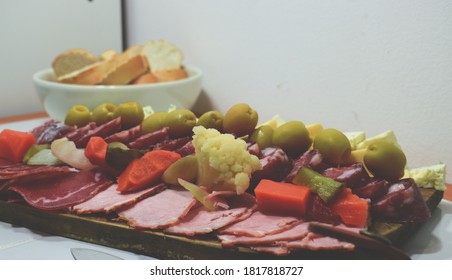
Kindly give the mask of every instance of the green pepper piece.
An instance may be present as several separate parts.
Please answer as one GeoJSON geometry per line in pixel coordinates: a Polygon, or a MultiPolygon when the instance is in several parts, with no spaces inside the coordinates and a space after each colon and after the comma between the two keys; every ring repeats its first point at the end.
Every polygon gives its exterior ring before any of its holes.
{"type": "Polygon", "coordinates": [[[122,143],[118,142],[113,142],[108,145],[106,157],[106,162],[111,166],[117,169],[121,170],[126,168],[130,162],[136,159],[141,157],[145,152],[140,150],[134,149],[130,149],[122,143]]]}
{"type": "Polygon", "coordinates": [[[299,185],[303,185],[309,187],[313,192],[317,193],[322,200],[327,203],[337,194],[343,185],[343,183],[338,182],[330,178],[324,176],[313,170],[306,167],[301,167],[295,177],[293,178],[292,183],[299,185]]]}

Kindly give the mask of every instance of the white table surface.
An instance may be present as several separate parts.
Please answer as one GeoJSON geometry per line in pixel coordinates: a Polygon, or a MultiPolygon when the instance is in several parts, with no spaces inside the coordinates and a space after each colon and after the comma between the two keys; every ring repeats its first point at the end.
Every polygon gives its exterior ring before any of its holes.
{"type": "Polygon", "coordinates": [[[71,248],[88,248],[114,255],[123,259],[134,260],[150,260],[154,258],[125,251],[71,239],[58,236],[50,235],[21,227],[17,227],[8,223],[0,222],[0,260],[74,260],[70,251],[71,248]]]}
{"type": "MultiPolygon", "coordinates": [[[[8,223],[0,222],[0,260],[58,260],[73,259],[69,248],[89,248],[94,249],[117,256],[124,259],[135,260],[154,259],[149,257],[103,246],[98,245],[62,237],[50,235],[21,227],[17,227],[8,223]]],[[[402,248],[412,259],[419,260],[452,260],[452,202],[442,200],[437,208],[432,214],[432,218],[410,237],[408,241],[402,248]]],[[[42,123],[47,119],[34,119],[36,120],[24,121],[0,125],[0,130],[7,128],[26,131],[42,123]]]]}

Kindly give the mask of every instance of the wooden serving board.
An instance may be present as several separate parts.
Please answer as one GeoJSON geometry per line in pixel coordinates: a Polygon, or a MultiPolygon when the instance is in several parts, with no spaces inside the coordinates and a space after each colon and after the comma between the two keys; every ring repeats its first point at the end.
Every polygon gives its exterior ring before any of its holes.
{"type": "MultiPolygon", "coordinates": [[[[272,254],[258,253],[250,249],[242,247],[232,248],[223,248],[214,235],[206,235],[199,238],[192,238],[167,234],[160,231],[134,230],[124,223],[115,221],[107,216],[79,216],[71,214],[42,211],[27,205],[0,200],[0,220],[5,222],[56,235],[124,250],[163,259],[384,259],[384,256],[358,248],[353,251],[311,251],[305,250],[295,251],[284,257],[278,257],[272,254]]],[[[375,223],[370,230],[389,239],[396,245],[405,240],[422,224],[416,224],[375,223]]],[[[422,194],[431,211],[435,210],[443,196],[443,192],[427,189],[421,189],[422,194]]]]}

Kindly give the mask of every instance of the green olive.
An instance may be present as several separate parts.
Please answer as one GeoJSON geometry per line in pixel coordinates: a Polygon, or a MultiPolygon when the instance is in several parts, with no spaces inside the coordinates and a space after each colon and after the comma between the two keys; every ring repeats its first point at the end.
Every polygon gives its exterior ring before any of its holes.
{"type": "Polygon", "coordinates": [[[93,111],[91,115],[91,121],[95,122],[97,126],[108,122],[114,119],[114,113],[116,109],[116,105],[109,103],[105,103],[97,106],[93,111]]]}
{"type": "Polygon", "coordinates": [[[262,149],[267,147],[272,146],[273,142],[272,143],[272,138],[274,130],[271,126],[267,125],[263,125],[256,129],[255,130],[252,134],[250,138],[250,141],[257,143],[258,147],[262,149]]]}
{"type": "Polygon", "coordinates": [[[376,141],[368,146],[367,150],[364,154],[364,163],[366,167],[375,177],[388,180],[389,181],[395,181],[403,177],[406,164],[407,160],[405,155],[402,150],[392,143],[383,139],[376,141]]]}
{"type": "Polygon", "coordinates": [[[181,158],[168,167],[165,171],[162,176],[162,182],[174,185],[179,185],[178,178],[184,179],[186,181],[191,182],[195,182],[197,178],[198,164],[196,156],[188,156],[181,158]]]}
{"type": "Polygon", "coordinates": [[[156,131],[164,127],[164,122],[165,118],[168,113],[169,112],[155,112],[144,119],[142,123],[142,131],[144,134],[156,131]]]}
{"type": "Polygon", "coordinates": [[[119,117],[121,117],[121,125],[123,129],[127,129],[135,126],[141,124],[144,118],[144,112],[142,106],[137,102],[128,102],[120,104],[119,105],[114,112],[114,118],[119,117]]]}
{"type": "Polygon", "coordinates": [[[224,117],[223,124],[223,128],[224,132],[233,134],[237,137],[239,137],[253,133],[258,121],[258,113],[247,104],[243,103],[239,103],[231,107],[226,113],[224,117]]]}
{"type": "Polygon", "coordinates": [[[323,157],[327,163],[334,164],[342,164],[348,162],[350,158],[351,152],[351,145],[349,140],[343,133],[338,130],[332,128],[328,128],[321,131],[314,139],[313,148],[318,150],[323,157]]]}
{"type": "Polygon", "coordinates": [[[201,115],[197,122],[197,124],[206,128],[213,128],[219,131],[222,131],[223,127],[223,122],[224,118],[223,114],[217,111],[210,111],[201,115]]]}
{"type": "Polygon", "coordinates": [[[176,109],[176,110],[169,112],[165,117],[163,121],[165,126],[168,126],[169,128],[170,137],[175,138],[183,137],[192,135],[192,129],[196,124],[197,120],[195,115],[192,111],[185,109],[176,109]]]}
{"type": "Polygon", "coordinates": [[[272,139],[273,145],[277,146],[284,150],[289,156],[297,156],[305,152],[311,147],[312,141],[309,136],[309,133],[305,126],[303,122],[299,121],[289,121],[276,128],[273,133],[272,139]]]}
{"type": "Polygon", "coordinates": [[[90,111],[87,106],[81,105],[76,105],[71,108],[68,111],[65,118],[64,123],[67,125],[80,127],[84,126],[89,123],[90,119],[90,111]]]}

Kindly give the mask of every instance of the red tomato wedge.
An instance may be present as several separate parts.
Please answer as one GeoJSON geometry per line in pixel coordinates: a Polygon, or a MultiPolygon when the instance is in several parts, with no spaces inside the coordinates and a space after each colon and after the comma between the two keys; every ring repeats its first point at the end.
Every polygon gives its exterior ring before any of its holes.
{"type": "Polygon", "coordinates": [[[366,227],[368,222],[369,212],[369,203],[363,199],[352,193],[352,191],[348,188],[344,188],[338,195],[336,199],[330,205],[331,209],[339,215],[341,219],[346,225],[360,227],[366,227]]]}
{"type": "Polygon", "coordinates": [[[32,133],[27,132],[17,131],[8,129],[4,129],[0,134],[0,157],[1,157],[15,163],[21,162],[25,154],[32,145],[37,143],[32,133]]]}
{"type": "Polygon", "coordinates": [[[128,192],[137,190],[143,188],[159,179],[165,170],[173,163],[182,157],[178,153],[165,150],[154,150],[148,152],[141,157],[132,161],[118,178],[117,180],[118,186],[117,190],[121,192],[128,192]]]}
{"type": "Polygon", "coordinates": [[[286,214],[306,216],[310,195],[310,189],[305,186],[296,185],[288,183],[277,182],[264,179],[259,182],[254,191],[255,192],[257,204],[259,209],[266,212],[278,214],[286,214]]]}

